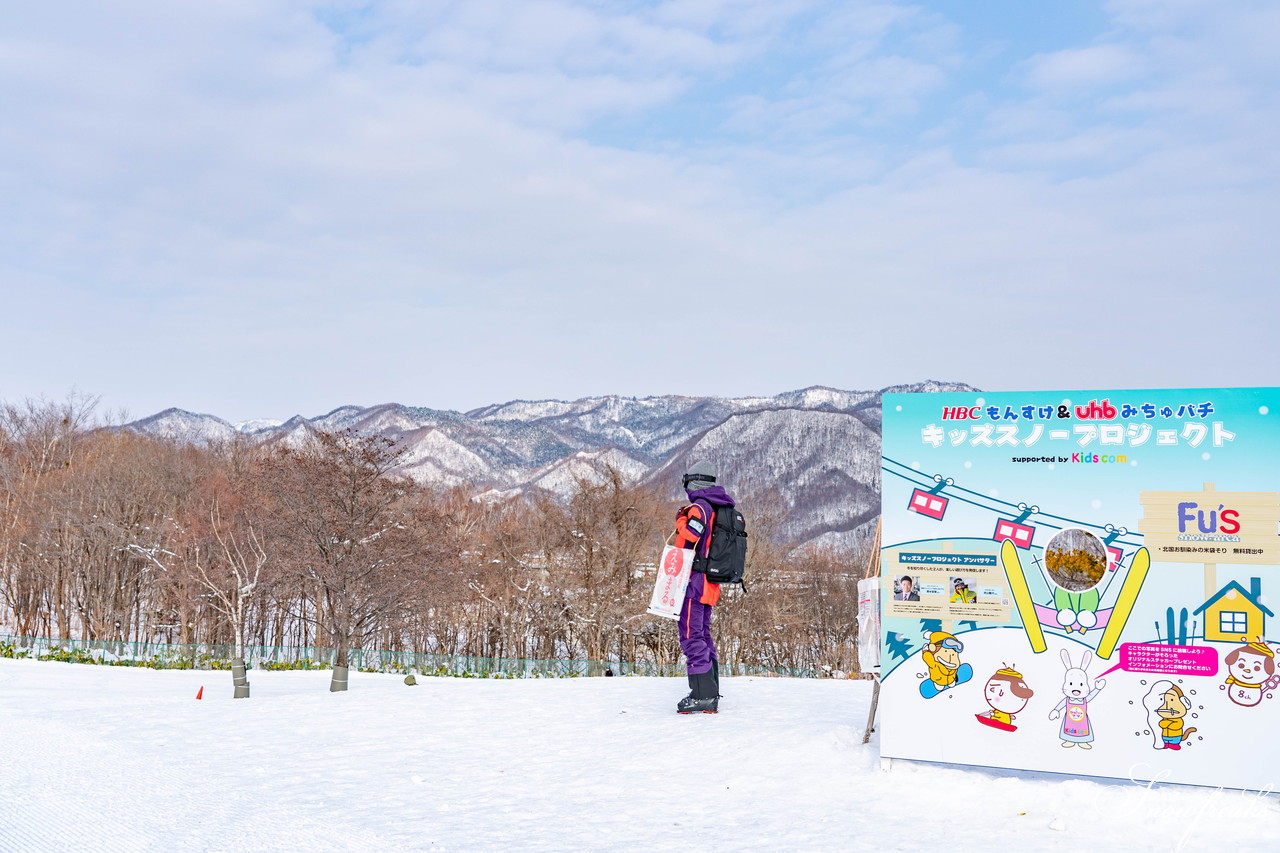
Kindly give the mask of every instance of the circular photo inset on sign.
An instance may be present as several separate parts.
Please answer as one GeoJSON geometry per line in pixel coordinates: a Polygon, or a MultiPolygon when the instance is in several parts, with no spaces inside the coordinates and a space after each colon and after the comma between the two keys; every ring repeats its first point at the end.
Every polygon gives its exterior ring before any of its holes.
{"type": "Polygon", "coordinates": [[[1093,588],[1100,582],[1107,568],[1107,555],[1102,541],[1086,530],[1070,528],[1061,531],[1052,537],[1045,549],[1045,560],[1048,572],[1053,582],[1062,588],[1074,592],[1082,592],[1093,588]]]}

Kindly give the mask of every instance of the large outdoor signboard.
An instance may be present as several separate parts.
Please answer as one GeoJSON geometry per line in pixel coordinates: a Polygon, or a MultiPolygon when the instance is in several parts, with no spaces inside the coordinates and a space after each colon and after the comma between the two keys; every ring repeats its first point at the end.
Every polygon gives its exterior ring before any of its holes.
{"type": "Polygon", "coordinates": [[[883,483],[881,751],[882,756],[1130,779],[1271,790],[1280,776],[1280,681],[1276,612],[1280,605],[1280,389],[1266,388],[883,395],[883,483]]]}

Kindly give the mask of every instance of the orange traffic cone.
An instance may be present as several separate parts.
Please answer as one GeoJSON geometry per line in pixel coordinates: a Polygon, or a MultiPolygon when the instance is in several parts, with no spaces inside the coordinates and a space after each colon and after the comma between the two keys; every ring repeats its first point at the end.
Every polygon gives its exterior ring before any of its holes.
{"type": "Polygon", "coordinates": [[[203,690],[203,686],[201,686],[198,691],[196,698],[198,700],[202,699],[203,690]]]}

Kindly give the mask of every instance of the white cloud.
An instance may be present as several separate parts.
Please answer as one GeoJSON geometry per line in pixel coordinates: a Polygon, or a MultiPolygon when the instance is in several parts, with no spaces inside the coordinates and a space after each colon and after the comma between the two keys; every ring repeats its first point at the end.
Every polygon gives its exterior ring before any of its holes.
{"type": "MultiPolygon", "coordinates": [[[[1212,27],[1121,5],[1104,40],[1010,60],[999,76],[1031,85],[977,87],[955,25],[912,7],[888,4],[724,2],[692,4],[379,4],[374,7],[242,4],[22,7],[0,40],[0,281],[7,297],[0,363],[19,366],[0,394],[55,393],[73,384],[146,413],[173,403],[237,418],[321,411],[352,399],[463,407],[508,398],[598,393],[765,393],[818,382],[855,387],[935,376],[995,387],[1138,387],[1221,382],[1213,364],[1176,364],[1150,354],[1181,340],[1246,365],[1233,382],[1263,384],[1276,352],[1266,324],[1278,307],[1271,276],[1280,169],[1274,68],[1257,39],[1234,51],[1242,25],[1218,6],[1212,27]],[[690,374],[690,352],[734,353],[690,374]],[[1247,310],[1202,293],[1230,287],[1247,310]]],[[[1264,30],[1270,18],[1252,6],[1244,19],[1264,30]]]]}
{"type": "Polygon", "coordinates": [[[1124,83],[1141,74],[1144,69],[1144,59],[1127,46],[1115,44],[1100,44],[1087,47],[1056,52],[1037,56],[1028,61],[1027,75],[1029,84],[1037,88],[1053,90],[1106,87],[1124,83]]]}

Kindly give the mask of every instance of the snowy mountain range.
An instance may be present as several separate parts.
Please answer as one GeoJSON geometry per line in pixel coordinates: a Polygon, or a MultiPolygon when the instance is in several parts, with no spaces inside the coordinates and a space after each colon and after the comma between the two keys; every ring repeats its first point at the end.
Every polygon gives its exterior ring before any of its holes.
{"type": "Polygon", "coordinates": [[[928,381],[867,392],[813,387],[769,397],[732,398],[669,396],[638,398],[607,396],[576,400],[510,401],[463,413],[390,403],[371,407],[343,406],[317,417],[294,416],[286,421],[256,420],[235,425],[215,416],[170,409],[125,425],[128,429],[194,443],[220,442],[243,436],[255,441],[301,443],[318,430],[349,429],[392,436],[407,446],[402,471],[422,483],[441,486],[468,486],[495,498],[538,489],[565,496],[578,480],[599,481],[607,465],[634,482],[663,487],[675,501],[680,495],[680,473],[701,458],[718,465],[721,482],[739,496],[767,495],[783,515],[785,532],[795,540],[849,546],[867,536],[879,511],[880,399],[884,392],[977,391],[967,384],[928,381]]]}

